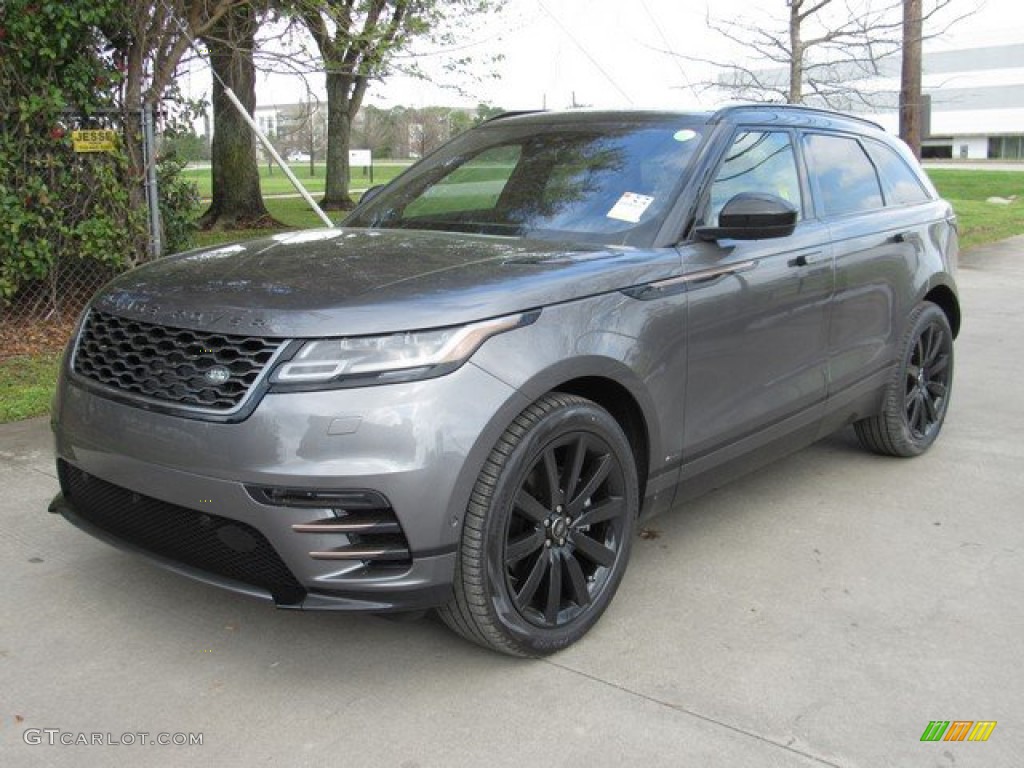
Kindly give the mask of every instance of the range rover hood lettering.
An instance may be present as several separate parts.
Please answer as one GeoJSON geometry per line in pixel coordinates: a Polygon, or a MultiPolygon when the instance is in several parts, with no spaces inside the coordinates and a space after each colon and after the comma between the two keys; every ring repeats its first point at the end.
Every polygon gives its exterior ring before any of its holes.
{"type": "Polygon", "coordinates": [[[460,324],[624,288],[678,273],[680,257],[674,250],[646,251],[607,246],[402,230],[325,229],[283,234],[239,244],[214,247],[160,259],[116,278],[94,300],[95,307],[110,313],[164,325],[217,332],[278,337],[307,337],[376,334],[460,324]]]}

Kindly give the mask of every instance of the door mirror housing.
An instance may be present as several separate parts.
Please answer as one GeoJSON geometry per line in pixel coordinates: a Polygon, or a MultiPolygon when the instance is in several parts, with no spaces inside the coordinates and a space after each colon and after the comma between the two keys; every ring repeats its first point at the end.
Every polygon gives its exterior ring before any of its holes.
{"type": "Polygon", "coordinates": [[[744,192],[736,195],[727,202],[719,214],[719,227],[698,227],[695,232],[698,238],[709,241],[722,239],[753,240],[786,237],[794,232],[798,219],[798,210],[789,202],[777,196],[769,194],[744,192]]]}

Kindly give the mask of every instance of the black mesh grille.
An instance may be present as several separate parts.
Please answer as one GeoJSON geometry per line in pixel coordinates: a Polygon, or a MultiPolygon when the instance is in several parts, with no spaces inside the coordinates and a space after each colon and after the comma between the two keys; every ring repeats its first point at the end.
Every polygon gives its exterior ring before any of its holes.
{"type": "Polygon", "coordinates": [[[270,543],[257,529],[242,522],[182,507],[141,495],[99,479],[60,460],[57,466],[63,494],[80,517],[108,534],[144,550],[201,570],[268,590],[278,602],[289,604],[300,602],[306,593],[270,543]]]}
{"type": "Polygon", "coordinates": [[[74,369],[78,374],[103,385],[170,403],[227,411],[238,406],[281,344],[280,340],[202,332],[168,327],[119,317],[92,309],[82,328],[74,360],[74,369]]]}

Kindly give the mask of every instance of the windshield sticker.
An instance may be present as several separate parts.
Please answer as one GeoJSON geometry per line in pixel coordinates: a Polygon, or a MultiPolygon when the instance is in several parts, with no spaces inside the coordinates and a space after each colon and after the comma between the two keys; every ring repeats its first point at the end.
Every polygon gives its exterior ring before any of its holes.
{"type": "Polygon", "coordinates": [[[625,192],[606,215],[609,218],[632,223],[638,223],[643,214],[655,199],[654,197],[630,192],[625,192]]]}
{"type": "Polygon", "coordinates": [[[698,136],[697,132],[691,129],[683,129],[676,132],[673,136],[674,139],[679,142],[687,142],[692,140],[698,136]]]}

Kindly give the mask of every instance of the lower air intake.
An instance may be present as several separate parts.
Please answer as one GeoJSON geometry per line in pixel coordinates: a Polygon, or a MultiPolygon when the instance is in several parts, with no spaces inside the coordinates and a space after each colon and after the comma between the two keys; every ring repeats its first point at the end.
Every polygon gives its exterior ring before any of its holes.
{"type": "Polygon", "coordinates": [[[279,604],[294,604],[303,601],[305,591],[266,538],[255,528],[242,522],[179,506],[138,494],[95,477],[61,460],[58,464],[58,472],[63,493],[79,517],[109,535],[140,549],[193,568],[267,590],[279,604]]]}

